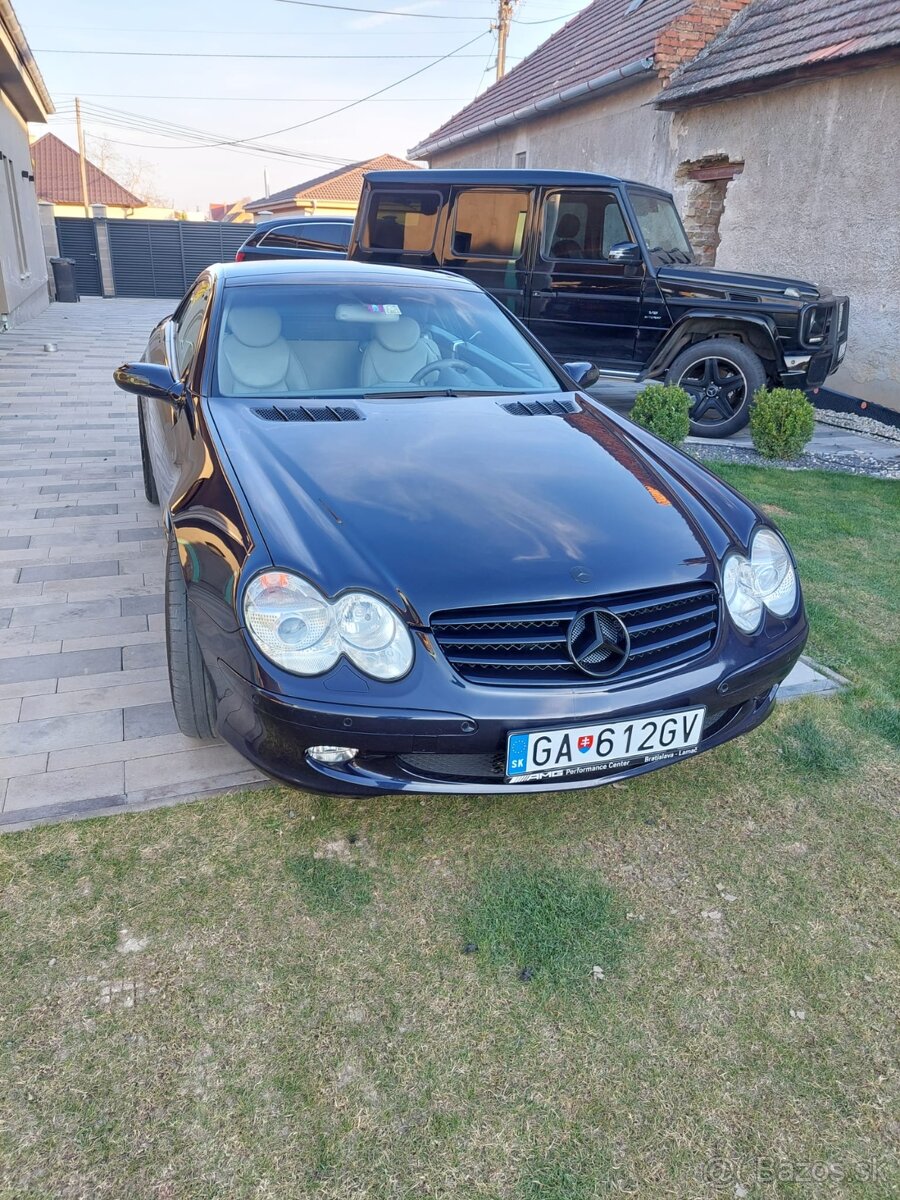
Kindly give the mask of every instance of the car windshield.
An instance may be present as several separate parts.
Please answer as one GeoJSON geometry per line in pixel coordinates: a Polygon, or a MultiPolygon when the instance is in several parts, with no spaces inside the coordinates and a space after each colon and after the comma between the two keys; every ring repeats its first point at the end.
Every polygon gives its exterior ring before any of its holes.
{"type": "Polygon", "coordinates": [[[312,397],[486,393],[560,392],[558,379],[501,308],[484,293],[463,288],[406,286],[374,280],[362,282],[251,285],[226,288],[216,356],[216,390],[221,396],[312,397]]]}
{"type": "Polygon", "coordinates": [[[693,262],[693,253],[674,203],[667,198],[643,192],[631,190],[630,199],[644,239],[651,255],[657,264],[686,263],[693,262]]]}

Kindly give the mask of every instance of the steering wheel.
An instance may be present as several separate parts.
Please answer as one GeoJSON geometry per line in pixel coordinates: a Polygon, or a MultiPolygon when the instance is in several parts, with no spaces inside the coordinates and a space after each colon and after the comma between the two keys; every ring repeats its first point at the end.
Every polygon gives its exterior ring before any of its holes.
{"type": "Polygon", "coordinates": [[[442,358],[423,366],[414,374],[410,382],[439,386],[456,387],[462,385],[468,387],[491,387],[495,383],[484,371],[460,359],[442,358]]]}

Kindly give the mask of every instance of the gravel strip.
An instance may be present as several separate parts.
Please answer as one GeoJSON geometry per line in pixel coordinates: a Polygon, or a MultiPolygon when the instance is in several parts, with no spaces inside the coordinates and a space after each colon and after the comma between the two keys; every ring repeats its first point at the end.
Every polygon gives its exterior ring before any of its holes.
{"type": "Polygon", "coordinates": [[[815,416],[816,421],[822,424],[836,427],[900,443],[900,429],[869,417],[854,413],[846,413],[823,409],[816,409],[815,416]]]}
{"type": "Polygon", "coordinates": [[[752,449],[719,445],[707,446],[692,444],[684,447],[685,451],[699,461],[708,462],[715,461],[794,470],[826,470],[876,478],[900,479],[900,463],[890,463],[878,458],[852,453],[829,454],[825,453],[805,453],[795,460],[787,461],[765,459],[756,451],[752,449]]]}

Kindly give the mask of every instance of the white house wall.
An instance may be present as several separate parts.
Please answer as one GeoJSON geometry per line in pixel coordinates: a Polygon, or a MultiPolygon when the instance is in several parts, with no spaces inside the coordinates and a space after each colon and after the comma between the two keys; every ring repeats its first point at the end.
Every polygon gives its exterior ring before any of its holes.
{"type": "Polygon", "coordinates": [[[0,90],[0,151],[12,161],[14,181],[25,245],[26,271],[21,272],[14,230],[12,210],[7,190],[5,163],[0,163],[0,316],[6,315],[10,324],[19,323],[48,306],[47,266],[43,248],[38,207],[34,184],[22,176],[22,170],[30,175],[32,168],[27,128],[4,94],[0,90]]]}

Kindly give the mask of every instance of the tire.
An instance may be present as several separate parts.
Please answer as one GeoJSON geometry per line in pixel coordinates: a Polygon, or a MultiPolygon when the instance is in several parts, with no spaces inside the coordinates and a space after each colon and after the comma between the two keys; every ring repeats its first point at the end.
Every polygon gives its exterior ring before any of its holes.
{"type": "Polygon", "coordinates": [[[169,538],[166,565],[165,610],[168,669],[172,702],[179,729],[185,736],[207,740],[216,736],[216,702],[212,684],[204,664],[190,612],[185,581],[179,557],[176,537],[173,530],[169,538]]]}
{"type": "Polygon", "coordinates": [[[143,475],[144,494],[148,502],[155,505],[159,505],[159,499],[151,464],[148,447],[145,426],[143,408],[143,400],[139,398],[137,407],[138,415],[140,450],[143,475]]]}
{"type": "Polygon", "coordinates": [[[732,338],[712,338],[690,346],[677,356],[667,372],[666,383],[681,386],[692,398],[690,434],[701,437],[726,437],[748,424],[750,406],[753,396],[766,382],[766,370],[760,358],[740,342],[732,338]]]}

